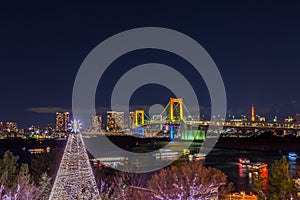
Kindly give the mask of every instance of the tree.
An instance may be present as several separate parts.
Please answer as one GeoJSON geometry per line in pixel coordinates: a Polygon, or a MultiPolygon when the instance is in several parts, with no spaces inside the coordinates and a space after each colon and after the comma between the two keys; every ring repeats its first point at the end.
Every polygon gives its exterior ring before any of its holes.
{"type": "Polygon", "coordinates": [[[271,167],[268,181],[268,185],[269,195],[270,193],[269,199],[273,200],[286,199],[290,198],[291,196],[295,196],[295,190],[296,192],[295,184],[289,171],[289,167],[290,163],[289,162],[284,155],[280,160],[276,161],[275,162],[271,167]]]}
{"type": "Polygon", "coordinates": [[[267,198],[267,194],[265,188],[266,183],[267,179],[267,177],[263,177],[261,174],[261,173],[260,171],[256,177],[254,177],[254,183],[252,187],[252,189],[257,195],[259,200],[260,199],[264,199],[266,200],[267,198]]]}
{"type": "Polygon", "coordinates": [[[42,174],[46,172],[52,179],[51,180],[53,181],[58,170],[61,158],[62,158],[63,153],[64,152],[56,148],[51,151],[51,152],[43,154],[39,154],[35,155],[35,157],[31,159],[31,167],[30,165],[31,172],[35,181],[38,182],[42,175],[42,174]]]}
{"type": "MultiPolygon", "coordinates": [[[[210,167],[206,168],[201,163],[192,162],[194,163],[185,163],[185,165],[173,165],[170,167],[165,168],[154,174],[141,174],[120,172],[108,173],[113,175],[113,179],[111,176],[105,177],[100,177],[98,180],[99,191],[102,199],[138,199],[142,200],[153,199],[205,199],[203,198],[211,199],[218,196],[218,195],[230,193],[233,187],[233,183],[228,183],[226,175],[219,170],[210,167]]],[[[105,174],[105,169],[101,174],[105,174]]]]}
{"type": "Polygon", "coordinates": [[[150,190],[146,188],[147,186],[147,178],[146,174],[139,173],[135,173],[117,172],[115,177],[114,179],[114,183],[116,187],[114,193],[116,198],[119,199],[138,199],[142,200],[144,199],[148,199],[150,198],[146,198],[150,190]]]}
{"type": "Polygon", "coordinates": [[[31,160],[30,169],[32,174],[35,181],[39,181],[40,177],[41,179],[42,174],[46,172],[49,173],[49,167],[50,163],[48,154],[46,153],[44,154],[40,154],[34,155],[34,156],[31,160]]]}
{"type": "Polygon", "coordinates": [[[38,199],[42,191],[41,188],[36,185],[35,184],[31,179],[31,177],[29,173],[29,168],[27,164],[22,164],[20,167],[17,178],[17,182],[16,183],[17,187],[13,190],[17,191],[18,200],[38,199]]]}
{"type": "Polygon", "coordinates": [[[209,168],[204,167],[201,163],[192,162],[194,163],[187,163],[181,167],[173,166],[163,169],[159,172],[153,175],[148,183],[148,187],[153,191],[152,196],[156,199],[198,199],[213,198],[222,194],[226,194],[230,192],[233,187],[232,183],[228,183],[227,177],[224,173],[217,169],[208,167],[209,168]]]}
{"type": "Polygon", "coordinates": [[[44,175],[41,176],[41,180],[40,184],[36,184],[33,180],[29,172],[28,164],[23,164],[19,165],[18,162],[19,156],[14,156],[12,152],[6,151],[0,161],[0,199],[28,200],[29,199],[34,200],[38,200],[48,199],[49,191],[49,187],[51,190],[50,178],[44,175]]]}
{"type": "Polygon", "coordinates": [[[300,194],[300,167],[299,164],[296,168],[296,172],[294,176],[295,185],[296,193],[299,194],[300,194]]]}
{"type": "Polygon", "coordinates": [[[49,198],[51,191],[52,186],[51,183],[51,177],[48,176],[46,172],[44,172],[41,176],[39,183],[40,188],[42,189],[40,190],[44,192],[41,192],[40,196],[40,200],[47,200],[49,198]]]}
{"type": "Polygon", "coordinates": [[[3,155],[2,159],[0,159],[0,181],[1,183],[5,183],[6,187],[10,188],[14,186],[15,181],[17,174],[18,163],[17,162],[19,158],[18,156],[14,156],[12,152],[8,151],[6,151],[3,155]]]}
{"type": "Polygon", "coordinates": [[[93,170],[98,188],[99,188],[99,192],[101,197],[101,199],[107,199],[112,196],[113,192],[114,187],[115,189],[114,180],[114,179],[116,172],[117,171],[111,168],[105,167],[96,166],[98,167],[93,167],[93,170]]]}
{"type": "Polygon", "coordinates": [[[147,190],[149,189],[145,188],[147,183],[147,177],[145,174],[129,173],[117,171],[116,170],[112,177],[111,176],[105,177],[98,179],[98,183],[100,195],[102,199],[141,199],[139,200],[147,199],[144,194],[146,189],[147,190]]]}
{"type": "Polygon", "coordinates": [[[30,179],[29,169],[27,164],[22,164],[19,166],[18,162],[19,156],[14,156],[12,152],[6,151],[3,156],[0,160],[0,167],[1,185],[1,189],[0,198],[7,199],[16,199],[20,200],[25,199],[39,199],[39,195],[40,189],[30,179]]]}

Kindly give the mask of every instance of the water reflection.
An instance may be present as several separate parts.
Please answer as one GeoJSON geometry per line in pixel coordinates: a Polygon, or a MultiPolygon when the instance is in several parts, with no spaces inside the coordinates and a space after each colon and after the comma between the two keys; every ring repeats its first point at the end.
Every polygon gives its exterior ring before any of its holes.
{"type": "Polygon", "coordinates": [[[239,171],[239,178],[246,178],[248,175],[248,170],[247,166],[243,166],[243,165],[239,163],[238,165],[239,171]]]}
{"type": "Polygon", "coordinates": [[[290,174],[294,176],[296,173],[296,161],[290,161],[290,165],[289,168],[290,174]]]}

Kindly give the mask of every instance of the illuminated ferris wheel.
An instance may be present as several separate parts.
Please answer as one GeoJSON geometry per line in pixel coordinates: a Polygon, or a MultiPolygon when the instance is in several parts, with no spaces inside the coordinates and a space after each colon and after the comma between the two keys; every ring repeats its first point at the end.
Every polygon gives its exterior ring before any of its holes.
{"type": "Polygon", "coordinates": [[[69,129],[71,133],[75,133],[75,134],[80,132],[80,131],[82,127],[82,123],[78,120],[75,119],[73,120],[69,123],[69,129]]]}

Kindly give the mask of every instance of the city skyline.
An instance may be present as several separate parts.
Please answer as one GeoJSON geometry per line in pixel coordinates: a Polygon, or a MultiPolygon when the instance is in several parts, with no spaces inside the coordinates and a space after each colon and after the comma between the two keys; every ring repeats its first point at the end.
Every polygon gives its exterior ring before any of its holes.
{"type": "MultiPolygon", "coordinates": [[[[169,103],[161,114],[157,106],[152,111],[150,106],[138,106],[133,109],[128,113],[122,111],[116,110],[105,110],[104,112],[93,115],[90,116],[92,120],[91,124],[84,124],[84,122],[79,119],[74,119],[71,112],[67,111],[56,112],[52,114],[53,120],[44,125],[40,125],[35,122],[32,122],[28,129],[28,130],[35,129],[42,131],[43,129],[47,130],[50,126],[54,126],[57,132],[68,132],[70,123],[73,120],[80,120],[84,128],[90,128],[94,129],[96,124],[100,127],[103,125],[107,125],[107,127],[111,127],[114,129],[124,130],[126,128],[131,128],[136,123],[135,120],[140,120],[143,115],[142,123],[148,120],[152,120],[157,117],[169,119],[170,117],[168,112],[170,108],[169,103]],[[115,118],[121,118],[117,115],[122,115],[121,119],[115,121],[115,118]],[[117,127],[117,125],[121,125],[121,127],[117,127]],[[145,110],[144,109],[150,108],[151,109],[145,110]],[[137,118],[137,112],[139,116],[137,118]],[[110,121],[112,117],[113,121],[110,121]]],[[[200,113],[199,115],[195,114],[189,112],[188,107],[184,106],[182,118],[186,120],[215,121],[213,120],[228,121],[263,122],[296,123],[300,123],[300,114],[290,115],[282,119],[278,118],[276,115],[272,118],[267,118],[259,113],[256,113],[254,104],[252,104],[249,112],[245,112],[238,114],[226,113],[226,118],[221,118],[220,115],[215,115],[211,117],[200,113]]],[[[19,126],[17,121],[3,121],[3,119],[0,123],[0,130],[5,129],[9,129],[13,130],[23,129],[27,130],[28,127],[19,126]]],[[[100,131],[96,129],[92,131],[100,131]]],[[[177,113],[178,117],[181,114],[177,113]]]]}
{"type": "MultiPolygon", "coordinates": [[[[228,113],[245,114],[250,113],[249,107],[254,104],[257,112],[269,119],[276,115],[281,119],[300,112],[300,96],[296,82],[298,76],[300,63],[298,58],[300,42],[298,38],[300,34],[299,17],[300,3],[291,1],[283,3],[273,2],[261,2],[245,3],[221,1],[219,4],[204,2],[198,4],[160,3],[145,4],[137,2],[128,3],[120,2],[118,8],[111,3],[92,3],[88,4],[74,3],[64,3],[48,5],[30,3],[26,2],[17,4],[7,3],[0,8],[2,19],[0,23],[2,27],[0,51],[2,56],[0,63],[2,76],[0,82],[3,87],[3,96],[0,107],[0,121],[16,121],[22,127],[27,127],[34,123],[43,127],[50,122],[54,122],[52,114],[62,111],[71,111],[72,97],[72,89],[77,72],[86,55],[98,44],[112,35],[132,28],[152,26],[174,29],[190,36],[202,45],[213,58],[221,73],[227,94],[228,113]]],[[[105,76],[101,79],[102,87],[98,88],[96,96],[96,108],[109,108],[111,92],[117,80],[128,70],[137,65],[149,62],[163,63],[172,66],[188,78],[197,93],[202,110],[209,110],[210,101],[207,89],[201,77],[194,75],[187,62],[170,53],[152,50],[144,50],[130,53],[122,56],[111,65],[105,76]]],[[[137,90],[133,95],[131,105],[141,105],[164,104],[167,98],[174,95],[167,89],[156,85],[147,85],[137,90]]]]}

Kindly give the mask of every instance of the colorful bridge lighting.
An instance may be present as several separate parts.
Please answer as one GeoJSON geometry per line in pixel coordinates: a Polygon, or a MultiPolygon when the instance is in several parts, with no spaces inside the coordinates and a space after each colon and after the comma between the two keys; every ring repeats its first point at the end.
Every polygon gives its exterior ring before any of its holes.
{"type": "Polygon", "coordinates": [[[183,103],[182,98],[170,98],[170,120],[171,122],[175,122],[175,120],[178,120],[179,121],[183,119],[183,103]],[[179,104],[179,118],[177,119],[175,119],[174,112],[174,108],[178,106],[179,104]],[[173,105],[178,104],[175,106],[173,105]]]}
{"type": "Polygon", "coordinates": [[[144,125],[145,117],[145,115],[144,110],[136,110],[135,113],[135,125],[137,126],[144,125]]]}

